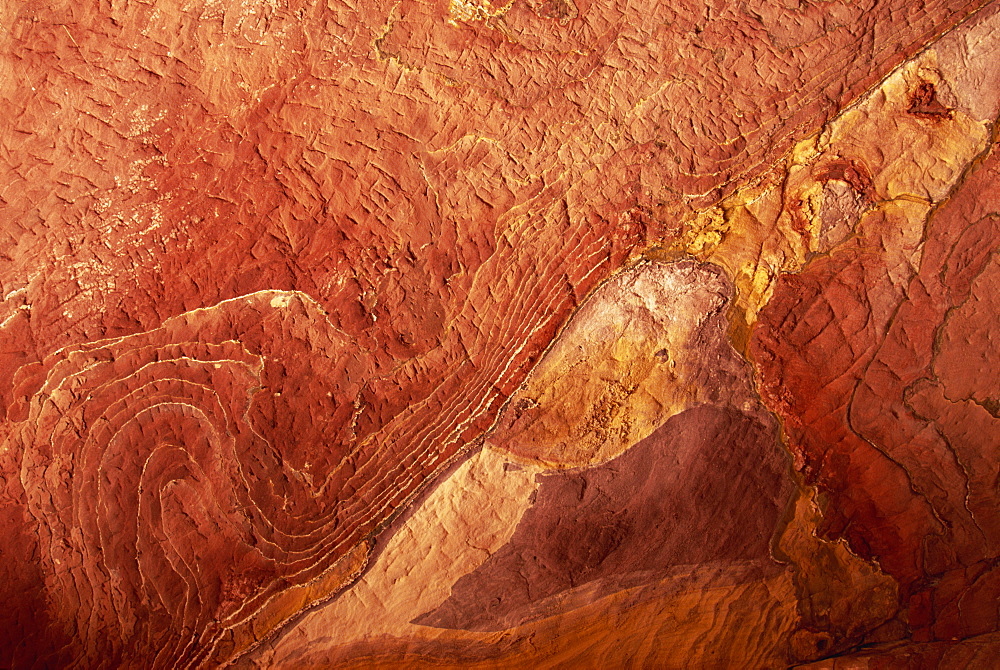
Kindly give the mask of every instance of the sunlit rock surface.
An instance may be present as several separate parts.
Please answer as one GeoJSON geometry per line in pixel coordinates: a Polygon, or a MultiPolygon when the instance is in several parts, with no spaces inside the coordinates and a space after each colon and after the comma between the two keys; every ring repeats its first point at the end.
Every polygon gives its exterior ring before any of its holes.
{"type": "Polygon", "coordinates": [[[0,667],[637,667],[702,668],[993,667],[1000,627],[1000,347],[993,336],[1000,315],[1000,134],[1000,6],[990,2],[764,2],[453,0],[379,2],[0,2],[0,599],[0,667]]]}

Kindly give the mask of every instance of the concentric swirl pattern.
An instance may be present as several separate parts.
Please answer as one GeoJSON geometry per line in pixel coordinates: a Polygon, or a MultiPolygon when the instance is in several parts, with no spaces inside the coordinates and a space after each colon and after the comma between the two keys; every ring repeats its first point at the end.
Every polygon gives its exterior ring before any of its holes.
{"type": "Polygon", "coordinates": [[[337,504],[349,475],[351,398],[357,395],[368,371],[314,302],[301,294],[268,290],[181,315],[150,332],[64,349],[45,360],[44,383],[31,400],[27,419],[17,426],[7,445],[23,455],[21,473],[31,514],[37,521],[49,597],[60,602],[59,611],[77,613],[74,620],[60,622],[84,647],[87,658],[102,657],[112,665],[143,659],[159,668],[222,662],[235,656],[304,605],[328,595],[360,568],[366,552],[361,538],[338,531],[337,504]]]}

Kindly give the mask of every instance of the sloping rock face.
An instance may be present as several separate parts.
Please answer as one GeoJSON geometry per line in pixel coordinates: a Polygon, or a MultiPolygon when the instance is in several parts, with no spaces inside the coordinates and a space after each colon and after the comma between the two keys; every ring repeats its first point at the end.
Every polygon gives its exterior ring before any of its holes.
{"type": "Polygon", "coordinates": [[[0,3],[0,514],[0,667],[777,667],[989,667],[1000,628],[1000,391],[996,390],[1000,217],[1000,6],[991,1],[761,2],[460,0],[125,2],[0,3]]]}
{"type": "Polygon", "coordinates": [[[1000,370],[993,336],[1000,275],[996,260],[1000,204],[995,188],[1000,172],[997,156],[991,151],[928,217],[919,254],[912,263],[866,253],[866,247],[886,245],[881,217],[847,244],[798,275],[780,279],[754,338],[766,395],[786,420],[791,447],[806,477],[828,495],[824,532],[845,536],[862,557],[875,560],[904,587],[906,617],[916,639],[945,639],[985,633],[997,629],[1000,576],[995,571],[1000,539],[1000,492],[997,488],[1000,461],[994,447],[1000,430],[995,379],[1000,370]]]}

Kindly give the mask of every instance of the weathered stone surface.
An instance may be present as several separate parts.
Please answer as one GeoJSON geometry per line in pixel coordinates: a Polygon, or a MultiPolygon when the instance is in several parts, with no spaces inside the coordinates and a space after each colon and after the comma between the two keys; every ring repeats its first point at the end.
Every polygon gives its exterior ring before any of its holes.
{"type": "Polygon", "coordinates": [[[540,462],[552,467],[591,465],[611,459],[651,434],[670,416],[703,403],[722,403],[753,414],[757,421],[770,422],[752,387],[746,362],[737,356],[726,336],[726,311],[734,289],[715,266],[688,261],[670,263],[646,262],[607,281],[589,302],[583,304],[519,390],[513,394],[485,444],[508,451],[522,461],[540,462]]]}
{"type": "Polygon", "coordinates": [[[847,539],[852,550],[893,577],[900,587],[899,626],[916,641],[949,640],[995,631],[998,623],[995,565],[998,554],[997,442],[1000,426],[990,411],[996,360],[991,335],[996,317],[995,257],[998,214],[996,132],[996,56],[976,59],[974,50],[998,43],[995,13],[948,37],[920,60],[941,65],[913,87],[906,113],[923,129],[905,133],[905,137],[927,137],[917,145],[923,160],[898,161],[882,197],[855,225],[853,237],[828,254],[810,261],[803,272],[781,278],[761,316],[751,349],[758,363],[765,400],[782,416],[793,453],[808,482],[816,484],[824,500],[821,532],[827,537],[847,539]],[[952,134],[955,123],[971,123],[961,136],[981,139],[961,150],[967,158],[953,164],[933,147],[953,151],[962,146],[952,134]],[[948,92],[949,107],[928,93],[934,86],[948,92]],[[934,72],[951,72],[951,80],[929,82],[934,72]]]}
{"type": "Polygon", "coordinates": [[[974,167],[946,203],[929,215],[921,254],[913,266],[865,251],[886,243],[879,230],[888,222],[880,216],[849,245],[816,262],[804,273],[779,281],[774,297],[763,312],[755,344],[768,396],[786,420],[786,427],[807,477],[830,495],[824,531],[845,536],[862,556],[874,559],[903,585],[908,622],[920,640],[980,634],[997,628],[994,568],[1000,536],[1000,502],[995,484],[999,463],[993,447],[1000,432],[1000,424],[990,412],[996,357],[990,353],[996,298],[995,253],[1000,215],[994,186],[1000,173],[994,153],[974,167]]]}
{"type": "Polygon", "coordinates": [[[876,647],[870,650],[797,667],[819,670],[844,670],[848,669],[875,670],[903,668],[954,670],[986,670],[995,667],[997,656],[1000,651],[1000,635],[992,633],[959,641],[920,643],[897,643],[876,647]]]}
{"type": "Polygon", "coordinates": [[[0,2],[0,478],[0,666],[162,667],[383,665],[777,667],[847,653],[860,644],[943,641],[997,631],[998,496],[996,358],[996,121],[1000,104],[1000,22],[994,2],[597,2],[377,1],[361,7],[341,2],[0,2]]]}
{"type": "MultiPolygon", "coordinates": [[[[577,662],[592,653],[603,606],[626,607],[616,641],[600,653],[612,662],[628,648],[649,664],[676,663],[721,641],[702,639],[720,611],[743,621],[739,633],[731,632],[734,650],[716,652],[738,664],[771,664],[785,655],[790,627],[795,620],[794,599],[772,597],[770,593],[793,593],[793,574],[770,550],[794,487],[775,421],[753,393],[750,368],[726,340],[725,310],[734,291],[716,268],[688,260],[670,263],[646,262],[603,285],[577,313],[532,374],[524,389],[547,388],[546,376],[568,368],[578,371],[573,383],[591,385],[581,396],[600,408],[608,396],[619,401],[618,421],[659,419],[661,425],[635,445],[608,461],[606,442],[591,440],[568,455],[560,444],[541,459],[523,457],[514,446],[528,443],[507,417],[520,415],[520,395],[513,396],[482,452],[440,486],[401,529],[357,585],[333,603],[308,615],[256,659],[259,665],[386,663],[385,652],[404,665],[443,654],[457,654],[457,659],[529,666],[553,655],[577,662]],[[631,387],[645,386],[676,399],[652,414],[650,403],[616,393],[623,385],[610,370],[632,371],[631,387]],[[652,629],[680,616],[688,620],[655,647],[645,648],[652,629]],[[510,634],[544,650],[532,656],[517,643],[493,646],[510,634]],[[303,648],[298,640],[319,638],[330,629],[341,634],[303,648]],[[770,612],[763,620],[744,616],[751,600],[756,610],[770,612]],[[354,621],[357,614],[374,606],[380,612],[371,620],[354,621]],[[453,548],[456,533],[467,539],[472,547],[453,548]],[[676,374],[656,377],[671,360],[676,374]],[[587,367],[599,363],[605,372],[591,375],[587,367]],[[608,359],[608,345],[614,345],[616,365],[608,359]],[[548,621],[555,611],[566,614],[562,621],[548,621]],[[720,529],[718,518],[734,520],[720,529]],[[752,621],[770,622],[766,631],[752,621]]],[[[540,421],[558,426],[566,403],[540,400],[540,421]]],[[[581,425],[591,425],[592,414],[580,411],[581,425]]]]}
{"type": "Polygon", "coordinates": [[[542,476],[534,504],[524,516],[509,543],[453,586],[451,596],[440,608],[414,621],[423,625],[472,630],[500,630],[510,628],[582,600],[584,604],[629,586],[662,580],[680,565],[725,565],[740,562],[766,572],[770,558],[769,545],[791,488],[783,455],[777,447],[775,425],[765,426],[740,413],[699,406],[680,413],[625,454],[604,465],[578,472],[542,476]],[[719,518],[741,518],[738,524],[718,524],[719,518]]]}

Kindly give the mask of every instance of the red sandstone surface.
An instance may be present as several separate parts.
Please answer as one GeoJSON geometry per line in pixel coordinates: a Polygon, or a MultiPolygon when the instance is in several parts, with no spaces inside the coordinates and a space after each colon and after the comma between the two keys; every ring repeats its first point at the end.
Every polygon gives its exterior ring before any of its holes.
{"type": "Polygon", "coordinates": [[[0,579],[0,667],[793,667],[991,667],[1000,623],[1000,392],[997,387],[1000,195],[1000,12],[995,2],[722,2],[579,0],[331,2],[0,2],[0,579]]]}
{"type": "Polygon", "coordinates": [[[1000,174],[1000,164],[992,150],[981,163],[973,165],[946,202],[929,216],[919,265],[893,266],[867,249],[885,244],[878,218],[829,256],[815,261],[806,272],[780,280],[770,303],[762,313],[754,344],[766,397],[784,418],[791,446],[808,481],[827,494],[823,532],[847,538],[859,556],[875,561],[903,587],[902,607],[915,640],[950,639],[995,631],[1000,620],[1000,573],[995,573],[1000,539],[1000,459],[994,447],[1000,432],[997,407],[997,351],[992,336],[998,313],[994,306],[1000,287],[995,242],[1000,234],[1000,200],[994,187],[1000,174]]]}

